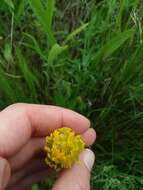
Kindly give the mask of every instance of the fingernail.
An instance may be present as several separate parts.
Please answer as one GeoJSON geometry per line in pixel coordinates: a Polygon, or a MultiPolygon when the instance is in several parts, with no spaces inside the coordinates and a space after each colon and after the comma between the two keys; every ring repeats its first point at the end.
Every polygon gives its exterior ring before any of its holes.
{"type": "Polygon", "coordinates": [[[0,189],[4,190],[5,189],[7,184],[8,184],[8,182],[10,175],[10,168],[6,160],[2,158],[0,158],[0,189]]]}
{"type": "Polygon", "coordinates": [[[85,149],[83,153],[83,160],[86,166],[89,170],[90,171],[91,171],[94,164],[95,158],[95,156],[93,152],[89,149],[85,149]]]}

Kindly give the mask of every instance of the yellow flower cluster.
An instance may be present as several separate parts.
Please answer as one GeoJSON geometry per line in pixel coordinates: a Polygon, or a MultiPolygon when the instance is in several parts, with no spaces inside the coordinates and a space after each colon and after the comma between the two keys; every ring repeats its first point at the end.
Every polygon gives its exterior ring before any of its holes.
{"type": "Polygon", "coordinates": [[[57,169],[66,168],[70,168],[74,162],[80,163],[79,156],[79,155],[83,150],[85,145],[80,135],[76,135],[72,129],[65,127],[57,129],[51,134],[52,135],[46,137],[46,144],[44,148],[46,155],[45,161],[47,165],[48,165],[52,168],[57,169]]]}

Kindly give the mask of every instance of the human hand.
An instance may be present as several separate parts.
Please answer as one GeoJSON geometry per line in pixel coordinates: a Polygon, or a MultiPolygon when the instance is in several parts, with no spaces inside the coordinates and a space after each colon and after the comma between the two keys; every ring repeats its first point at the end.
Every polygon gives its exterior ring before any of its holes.
{"type": "MultiPolygon", "coordinates": [[[[84,117],[79,114],[67,109],[62,108],[53,106],[40,105],[26,104],[15,104],[8,107],[0,112],[0,190],[20,190],[24,189],[37,182],[46,176],[52,174],[53,171],[46,166],[43,161],[43,157],[39,154],[43,148],[45,141],[45,136],[51,133],[54,129],[66,126],[72,128],[76,133],[80,133],[87,147],[95,141],[96,135],[95,131],[90,128],[90,122],[84,117]]],[[[92,168],[94,161],[94,156],[93,152],[86,148],[81,155],[81,164],[77,166],[75,163],[72,168],[64,170],[59,176],[58,180],[54,184],[53,190],[79,190],[83,189],[88,190],[90,189],[89,180],[90,182],[90,172],[92,168]]]]}

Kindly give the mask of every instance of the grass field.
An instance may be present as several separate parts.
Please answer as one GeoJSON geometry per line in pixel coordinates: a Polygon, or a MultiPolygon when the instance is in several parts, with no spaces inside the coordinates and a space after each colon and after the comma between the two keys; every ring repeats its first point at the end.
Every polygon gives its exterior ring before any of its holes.
{"type": "MultiPolygon", "coordinates": [[[[24,102],[46,104],[51,104],[70,108],[81,113],[90,118],[93,127],[97,132],[97,142],[92,146],[92,150],[96,153],[96,164],[93,171],[91,180],[92,190],[139,190],[143,189],[143,2],[140,0],[55,0],[0,0],[0,107],[1,109],[12,103],[19,102],[24,102]]],[[[31,190],[44,190],[47,182],[42,185],[33,186],[31,190]]]]}

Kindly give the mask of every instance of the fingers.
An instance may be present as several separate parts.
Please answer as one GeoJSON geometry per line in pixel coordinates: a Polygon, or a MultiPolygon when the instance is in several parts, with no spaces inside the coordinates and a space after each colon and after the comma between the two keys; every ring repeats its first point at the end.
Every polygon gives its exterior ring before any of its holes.
{"type": "MultiPolygon", "coordinates": [[[[75,165],[70,169],[65,170],[60,176],[60,177],[55,184],[53,188],[53,190],[67,190],[65,189],[74,190],[90,190],[90,183],[89,185],[90,177],[90,172],[93,165],[94,161],[95,158],[93,153],[88,149],[86,149],[82,154],[80,160],[81,158],[81,164],[79,165],[75,165]]],[[[41,161],[42,160],[34,160],[26,166],[25,165],[24,169],[14,174],[9,183],[7,190],[22,190],[28,187],[34,183],[36,183],[48,175],[52,175],[53,173],[46,168],[45,170],[45,167],[41,161]]]]}
{"type": "Polygon", "coordinates": [[[30,160],[43,149],[45,141],[45,138],[34,138],[29,141],[28,142],[18,153],[9,159],[9,161],[11,168],[12,172],[16,171],[20,169],[30,160]]]}
{"type": "Polygon", "coordinates": [[[52,173],[52,170],[46,166],[43,160],[39,158],[37,159],[33,159],[20,170],[16,172],[13,173],[11,178],[8,184],[8,187],[14,186],[14,185],[22,180],[27,176],[31,176],[31,175],[36,173],[40,171],[46,170],[50,173],[48,174],[52,173]]]}
{"type": "Polygon", "coordinates": [[[36,105],[32,105],[29,104],[25,105],[25,107],[27,109],[27,113],[29,116],[30,121],[35,130],[35,135],[45,136],[45,134],[47,134],[51,133],[54,129],[66,126],[67,127],[71,128],[77,133],[82,133],[88,129],[90,125],[90,124],[89,120],[85,117],[75,112],[74,111],[59,107],[54,106],[36,105]]]}
{"type": "MultiPolygon", "coordinates": [[[[29,141],[18,153],[9,159],[9,161],[11,168],[12,172],[14,172],[20,169],[30,160],[38,153],[43,150],[43,149],[45,142],[45,138],[40,138],[36,137],[38,138],[34,138],[29,141]]],[[[87,147],[88,146],[89,146],[95,141],[96,135],[95,131],[93,129],[89,129],[81,135],[87,147]]]]}
{"type": "Polygon", "coordinates": [[[6,190],[24,190],[34,184],[42,180],[47,176],[51,175],[51,173],[48,173],[50,172],[46,169],[47,170],[44,170],[36,172],[35,173],[28,176],[27,176],[21,180],[17,182],[17,183],[12,186],[7,188],[6,190]]]}
{"type": "Polygon", "coordinates": [[[0,190],[4,190],[7,185],[8,181],[10,177],[10,168],[9,164],[7,160],[0,157],[0,190]]]}
{"type": "Polygon", "coordinates": [[[90,125],[90,121],[81,115],[70,110],[58,107],[52,106],[41,105],[23,104],[16,104],[7,108],[1,112],[0,113],[0,121],[1,125],[0,130],[0,155],[4,157],[9,157],[13,155],[18,152],[21,148],[21,147],[25,145],[32,135],[38,136],[42,137],[47,135],[48,134],[56,128],[59,128],[65,126],[72,128],[76,133],[82,133],[88,129],[90,125]]]}
{"type": "Polygon", "coordinates": [[[96,138],[96,133],[94,129],[90,128],[85,132],[81,135],[81,136],[84,141],[86,145],[86,147],[90,146],[91,145],[95,142],[96,138]]]}
{"type": "Polygon", "coordinates": [[[88,149],[85,149],[81,156],[81,164],[79,165],[75,165],[70,169],[68,169],[64,171],[56,182],[52,190],[74,190],[90,190],[90,172],[94,163],[95,157],[92,151],[88,149]]]}

